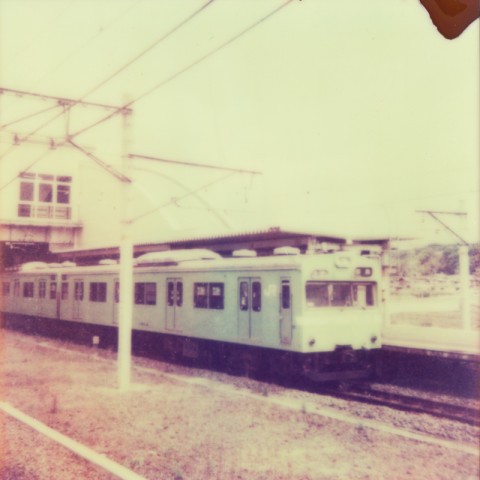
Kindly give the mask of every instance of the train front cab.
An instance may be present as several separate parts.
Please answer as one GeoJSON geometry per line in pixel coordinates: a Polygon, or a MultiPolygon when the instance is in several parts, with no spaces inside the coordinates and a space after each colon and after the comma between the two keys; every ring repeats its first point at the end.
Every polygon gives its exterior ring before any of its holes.
{"type": "Polygon", "coordinates": [[[302,367],[307,376],[320,381],[355,378],[361,378],[369,375],[374,368],[381,344],[381,329],[382,321],[378,290],[379,276],[379,267],[374,260],[352,257],[347,264],[336,262],[334,255],[330,264],[326,259],[320,269],[318,265],[303,269],[301,310],[296,317],[295,334],[299,350],[304,353],[302,367]]]}

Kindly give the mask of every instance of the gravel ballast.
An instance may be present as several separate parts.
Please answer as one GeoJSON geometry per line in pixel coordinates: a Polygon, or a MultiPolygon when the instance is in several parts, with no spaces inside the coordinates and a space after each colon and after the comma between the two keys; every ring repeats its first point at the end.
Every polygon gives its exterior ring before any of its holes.
{"type": "MultiPolygon", "coordinates": [[[[1,400],[150,480],[213,479],[407,479],[475,479],[479,477],[478,428],[424,415],[396,411],[383,407],[365,405],[263,383],[246,378],[235,377],[143,359],[134,359],[132,389],[121,393],[116,387],[116,357],[115,353],[2,330],[1,400]]],[[[113,477],[13,419],[0,414],[1,479],[104,479],[113,477]]]]}

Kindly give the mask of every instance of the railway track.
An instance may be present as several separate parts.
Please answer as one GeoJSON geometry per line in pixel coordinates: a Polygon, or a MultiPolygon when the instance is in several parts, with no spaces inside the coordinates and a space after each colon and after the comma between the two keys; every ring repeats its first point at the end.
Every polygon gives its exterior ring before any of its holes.
{"type": "Polygon", "coordinates": [[[438,417],[476,426],[480,426],[480,410],[472,407],[418,397],[394,392],[389,392],[367,385],[352,385],[345,388],[340,388],[324,391],[323,392],[342,399],[351,400],[373,405],[380,405],[404,411],[419,413],[423,413],[438,417]]]}

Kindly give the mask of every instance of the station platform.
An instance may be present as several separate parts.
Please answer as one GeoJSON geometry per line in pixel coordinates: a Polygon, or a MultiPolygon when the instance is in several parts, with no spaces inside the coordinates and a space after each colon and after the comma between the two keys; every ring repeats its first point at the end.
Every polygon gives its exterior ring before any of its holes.
{"type": "Polygon", "coordinates": [[[404,325],[388,325],[383,328],[382,335],[382,347],[384,351],[389,352],[407,353],[433,357],[446,358],[469,361],[476,363],[480,363],[480,330],[464,330],[448,328],[430,327],[423,327],[404,325]]]}

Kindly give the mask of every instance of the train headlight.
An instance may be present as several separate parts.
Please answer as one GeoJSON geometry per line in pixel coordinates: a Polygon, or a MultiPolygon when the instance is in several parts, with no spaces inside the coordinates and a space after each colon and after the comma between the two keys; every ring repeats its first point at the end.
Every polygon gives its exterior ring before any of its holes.
{"type": "Polygon", "coordinates": [[[370,340],[371,340],[372,345],[373,344],[376,343],[378,338],[377,337],[376,335],[373,335],[370,340]]]}
{"type": "Polygon", "coordinates": [[[312,347],[315,345],[316,341],[315,339],[310,339],[308,343],[309,346],[312,347]]]}
{"type": "Polygon", "coordinates": [[[364,277],[368,277],[372,276],[373,272],[373,269],[370,267],[359,267],[355,269],[355,275],[357,276],[364,277]]]}

